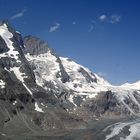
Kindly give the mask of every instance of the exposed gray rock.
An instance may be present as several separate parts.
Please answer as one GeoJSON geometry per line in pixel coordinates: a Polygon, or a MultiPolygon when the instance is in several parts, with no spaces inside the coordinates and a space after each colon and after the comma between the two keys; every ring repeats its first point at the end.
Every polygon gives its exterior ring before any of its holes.
{"type": "Polygon", "coordinates": [[[81,67],[79,70],[80,73],[82,73],[82,75],[86,78],[87,82],[90,82],[88,83],[92,82],[96,82],[97,84],[97,79],[95,75],[93,74],[92,74],[95,78],[94,79],[88,74],[90,73],[88,73],[81,67]]]}
{"type": "Polygon", "coordinates": [[[5,42],[0,35],[0,53],[7,52],[9,50],[5,42]]]}
{"type": "Polygon", "coordinates": [[[27,54],[28,53],[32,55],[37,55],[48,52],[48,50],[50,50],[48,47],[47,43],[46,43],[38,38],[36,37],[34,37],[30,35],[25,37],[24,38],[24,43],[26,47],[24,49],[24,53],[27,54]]]}

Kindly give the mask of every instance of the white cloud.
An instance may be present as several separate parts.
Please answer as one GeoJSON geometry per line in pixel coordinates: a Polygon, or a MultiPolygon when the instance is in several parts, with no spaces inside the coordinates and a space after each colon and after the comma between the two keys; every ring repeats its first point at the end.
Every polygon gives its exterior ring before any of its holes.
{"type": "Polygon", "coordinates": [[[50,32],[55,32],[60,26],[60,24],[59,23],[55,23],[54,25],[50,27],[49,32],[52,33],[50,32]]]}
{"type": "Polygon", "coordinates": [[[106,77],[106,73],[102,72],[98,72],[98,75],[101,77],[105,78],[106,77]]]}
{"type": "Polygon", "coordinates": [[[88,31],[88,32],[92,32],[94,28],[94,27],[95,26],[91,25],[88,31]]]}
{"type": "Polygon", "coordinates": [[[99,15],[99,20],[103,22],[103,21],[107,20],[107,16],[104,14],[100,16],[99,15]]]}
{"type": "Polygon", "coordinates": [[[74,21],[71,23],[74,25],[77,23],[74,21]]]}
{"type": "Polygon", "coordinates": [[[116,14],[117,15],[113,14],[115,15],[111,15],[110,18],[110,23],[115,23],[120,22],[121,18],[121,16],[116,14]]]}
{"type": "Polygon", "coordinates": [[[28,10],[24,9],[22,11],[12,16],[11,19],[15,19],[18,18],[23,17],[25,13],[25,12],[28,10]]]}
{"type": "Polygon", "coordinates": [[[121,18],[121,16],[117,14],[113,14],[109,16],[108,16],[104,14],[102,15],[101,15],[97,18],[102,22],[106,21],[110,23],[115,23],[120,22],[121,18]]]}

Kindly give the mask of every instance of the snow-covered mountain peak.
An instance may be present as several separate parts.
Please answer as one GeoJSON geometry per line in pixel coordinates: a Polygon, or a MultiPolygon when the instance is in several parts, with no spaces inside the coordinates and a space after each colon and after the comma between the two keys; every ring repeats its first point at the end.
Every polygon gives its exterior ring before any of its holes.
{"type": "Polygon", "coordinates": [[[133,90],[137,89],[140,90],[140,81],[138,81],[134,83],[129,84],[131,83],[126,83],[120,86],[120,87],[128,89],[135,89],[133,90]]]}

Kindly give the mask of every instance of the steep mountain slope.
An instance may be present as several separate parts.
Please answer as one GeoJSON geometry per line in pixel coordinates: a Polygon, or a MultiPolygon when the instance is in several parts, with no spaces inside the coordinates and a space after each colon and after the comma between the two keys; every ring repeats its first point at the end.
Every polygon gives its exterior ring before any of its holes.
{"type": "Polygon", "coordinates": [[[84,123],[81,119],[76,116],[72,114],[68,114],[61,106],[61,104],[54,94],[47,92],[41,87],[37,85],[35,79],[34,74],[31,67],[26,59],[22,50],[24,46],[21,35],[17,32],[6,22],[1,22],[0,25],[0,139],[7,135],[11,135],[41,131],[45,131],[49,129],[56,129],[60,128],[63,129],[74,126],[75,127],[80,127],[78,126],[84,127],[84,123]]]}

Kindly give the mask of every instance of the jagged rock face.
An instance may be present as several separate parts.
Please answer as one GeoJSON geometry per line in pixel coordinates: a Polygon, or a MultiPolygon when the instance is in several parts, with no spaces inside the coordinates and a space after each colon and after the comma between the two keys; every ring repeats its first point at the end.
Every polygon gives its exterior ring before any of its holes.
{"type": "Polygon", "coordinates": [[[50,49],[48,47],[47,43],[46,43],[38,38],[32,36],[28,36],[24,38],[24,42],[25,46],[29,46],[30,47],[25,47],[24,52],[25,54],[30,53],[32,55],[37,55],[45,53],[49,51],[50,49]]]}
{"type": "Polygon", "coordinates": [[[121,108],[119,111],[119,105],[116,98],[115,98],[113,93],[110,91],[106,91],[108,92],[101,92],[101,93],[97,95],[96,99],[94,99],[90,100],[87,104],[85,102],[84,107],[86,107],[86,109],[92,112],[93,112],[94,116],[99,117],[100,117],[105,114],[108,116],[106,117],[112,116],[110,115],[115,116],[117,116],[115,115],[121,116],[121,108]]]}
{"type": "Polygon", "coordinates": [[[96,98],[89,99],[82,103],[80,107],[76,111],[79,116],[83,116],[84,120],[89,119],[93,120],[100,119],[104,118],[109,119],[127,118],[132,117],[139,117],[140,111],[140,91],[138,90],[128,90],[120,89],[123,91],[117,91],[117,92],[112,89],[112,92],[111,90],[99,92],[96,97],[96,98]]]}
{"type": "Polygon", "coordinates": [[[0,53],[7,52],[9,50],[5,42],[0,35],[0,53]]]}
{"type": "MultiPolygon", "coordinates": [[[[130,115],[130,114],[132,115],[130,111],[128,110],[124,104],[120,103],[120,102],[116,97],[111,91],[106,91],[108,92],[102,92],[97,95],[96,98],[92,99],[89,101],[84,103],[83,106],[84,109],[90,111],[88,112],[92,112],[93,116],[96,118],[104,117],[107,118],[115,118],[113,119],[120,117],[125,117],[130,115]]],[[[137,106],[138,105],[134,104],[133,108],[137,108],[137,106]]],[[[127,101],[129,101],[128,99],[127,101]]]]}
{"type": "Polygon", "coordinates": [[[90,76],[88,72],[83,69],[81,66],[80,69],[77,71],[79,72],[85,77],[87,82],[89,83],[93,82],[97,83],[97,80],[95,75],[93,73],[94,78],[90,76]]]}

